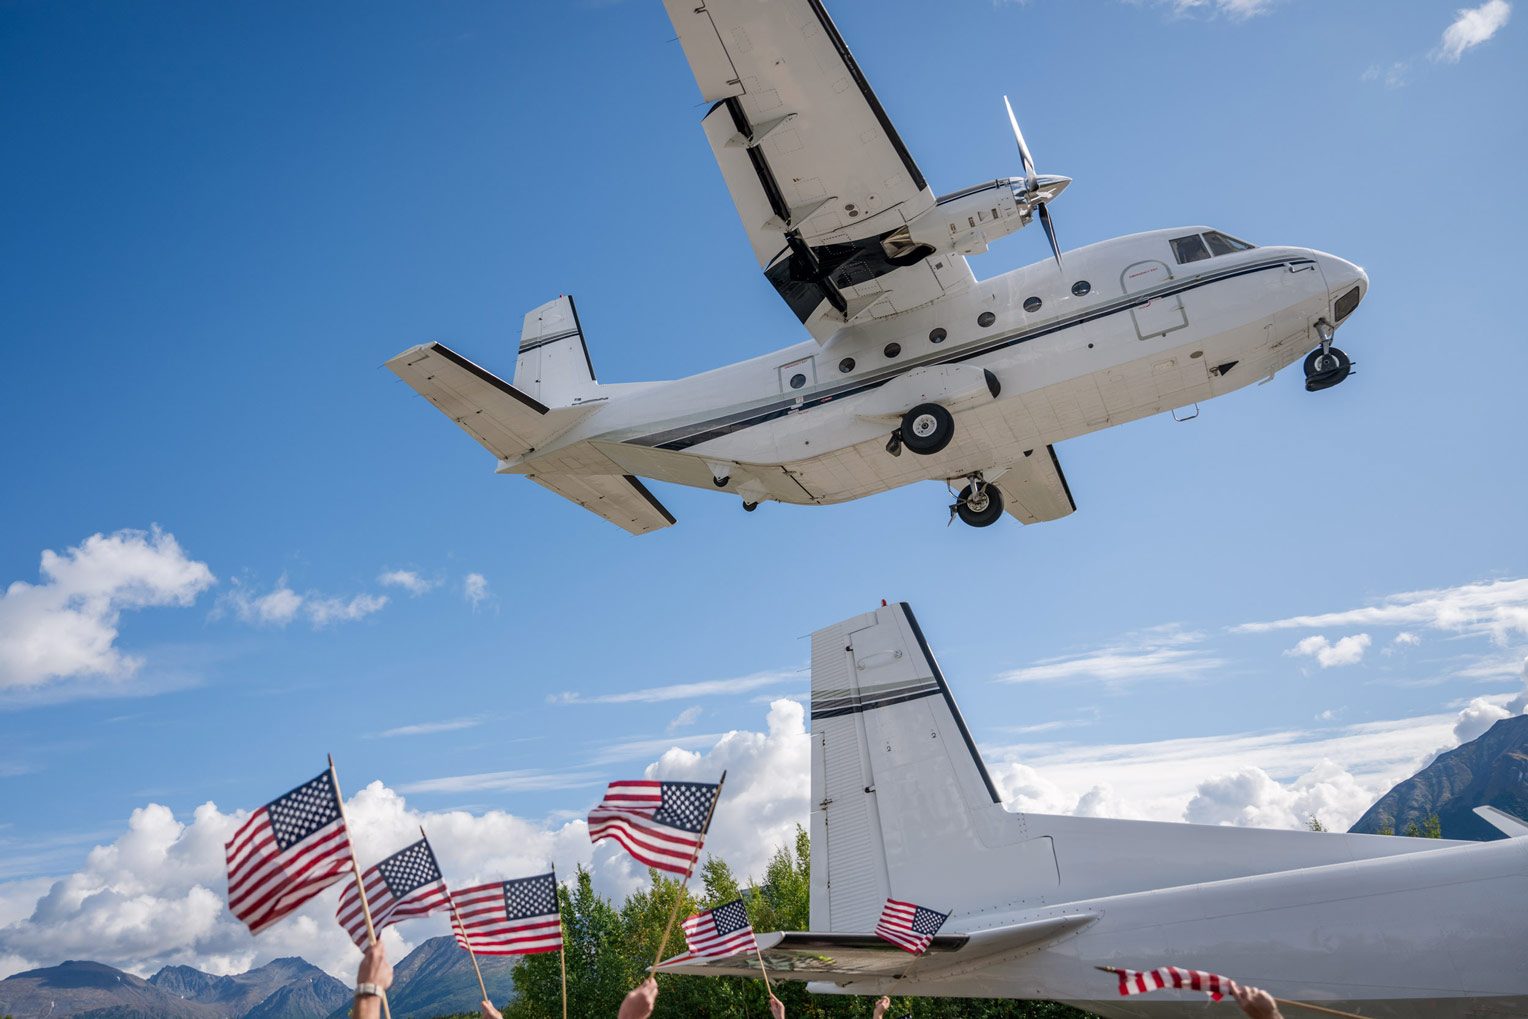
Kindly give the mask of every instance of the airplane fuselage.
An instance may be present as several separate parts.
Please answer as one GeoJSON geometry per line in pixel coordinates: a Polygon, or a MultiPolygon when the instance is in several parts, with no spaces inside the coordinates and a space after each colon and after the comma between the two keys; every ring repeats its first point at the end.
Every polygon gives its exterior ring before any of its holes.
{"type": "Polygon", "coordinates": [[[603,385],[581,403],[601,406],[566,433],[519,462],[501,463],[503,473],[541,473],[568,447],[588,441],[626,473],[704,488],[723,487],[752,502],[837,503],[919,480],[960,478],[979,471],[992,478],[1040,448],[1105,427],[1193,404],[1270,377],[1317,345],[1317,323],[1341,324],[1334,306],[1343,293],[1368,287],[1361,269],[1337,257],[1297,247],[1254,248],[1180,264],[1169,241],[1208,227],[1159,231],[1113,239],[1067,253],[1064,270],[1047,261],[972,284],[961,293],[883,321],[856,323],[824,345],[810,340],[764,356],[671,382],[603,385]],[[892,456],[885,448],[896,419],[932,373],[945,396],[956,393],[954,441],[937,454],[892,456]]]}

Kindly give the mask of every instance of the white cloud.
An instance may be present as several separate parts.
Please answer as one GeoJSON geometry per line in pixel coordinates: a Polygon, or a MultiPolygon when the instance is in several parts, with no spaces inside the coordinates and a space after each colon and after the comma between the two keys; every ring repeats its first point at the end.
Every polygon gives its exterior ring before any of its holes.
{"type": "Polygon", "coordinates": [[[755,674],[751,676],[668,685],[610,694],[587,695],[572,691],[565,691],[547,696],[548,703],[574,704],[657,703],[698,697],[737,694],[794,679],[793,672],[778,671],[755,674]]]}
{"type": "Polygon", "coordinates": [[[1314,657],[1322,669],[1356,664],[1361,661],[1371,642],[1370,636],[1364,633],[1339,638],[1334,644],[1323,635],[1314,635],[1303,639],[1294,647],[1286,651],[1285,655],[1314,657]]]}
{"type": "Polygon", "coordinates": [[[485,575],[474,572],[466,575],[463,580],[462,592],[465,599],[476,611],[490,596],[489,585],[485,575]]]}
{"type": "Polygon", "coordinates": [[[1515,714],[1528,713],[1528,658],[1525,658],[1522,665],[1521,673],[1523,685],[1519,692],[1506,705],[1507,709],[1515,714]]]}
{"type": "Polygon", "coordinates": [[[703,709],[698,705],[693,705],[682,710],[667,724],[667,731],[671,733],[694,724],[703,713],[703,709]]]}
{"type": "Polygon", "coordinates": [[[338,623],[356,621],[378,612],[388,604],[388,596],[362,593],[349,597],[321,595],[315,591],[300,595],[290,587],[286,577],[282,575],[273,589],[263,594],[256,594],[236,578],[230,590],[219,599],[214,618],[230,610],[241,621],[253,625],[283,628],[301,616],[316,630],[338,623]]]}
{"type": "Polygon", "coordinates": [[[1459,9],[1455,20],[1444,31],[1438,50],[1434,54],[1434,59],[1446,62],[1458,62],[1466,51],[1491,39],[1510,19],[1512,5],[1505,0],[1487,0],[1478,7],[1459,9]]]}
{"type": "Polygon", "coordinates": [[[1184,819],[1193,823],[1279,828],[1303,828],[1311,817],[1319,817],[1330,830],[1345,830],[1377,799],[1374,790],[1333,761],[1323,760],[1288,784],[1278,782],[1260,768],[1251,766],[1202,781],[1184,812],[1184,819]]]}
{"type": "Polygon", "coordinates": [[[388,729],[376,734],[376,738],[386,738],[404,736],[426,735],[463,730],[476,727],[482,724],[482,719],[474,717],[443,721],[412,724],[388,729]]]}
{"type": "MultiPolygon", "coordinates": [[[[1169,7],[1175,15],[1212,14],[1224,15],[1236,19],[1244,19],[1270,12],[1280,0],[1152,0],[1159,6],[1169,7]]],[[[1132,3],[1138,3],[1142,0],[1127,0],[1132,3]]]]}
{"type": "Polygon", "coordinates": [[[1176,626],[1168,625],[1128,635],[1117,643],[1084,653],[1043,659],[1034,664],[1005,672],[996,677],[997,682],[1020,683],[1096,680],[1114,685],[1149,678],[1174,679],[1188,678],[1226,665],[1223,659],[1194,646],[1203,640],[1203,634],[1183,631],[1176,626]]]}
{"type": "Polygon", "coordinates": [[[1361,77],[1363,81],[1369,82],[1380,81],[1389,89],[1399,89],[1407,84],[1410,67],[1409,63],[1405,61],[1397,61],[1392,63],[1387,67],[1376,64],[1369,67],[1361,77]]]}
{"type": "Polygon", "coordinates": [[[1462,635],[1485,636],[1504,646],[1513,635],[1528,636],[1528,579],[1512,579],[1470,584],[1447,588],[1408,592],[1391,595],[1370,606],[1315,615],[1289,617],[1266,622],[1247,623],[1232,628],[1232,632],[1255,633],[1289,629],[1315,629],[1353,627],[1424,627],[1462,635]]]}
{"type": "MultiPolygon", "coordinates": [[[[215,973],[237,972],[280,956],[300,955],[345,980],[351,979],[359,955],[333,919],[339,888],[335,886],[255,940],[226,911],[223,843],[245,815],[227,813],[207,802],[185,821],[155,803],[134,812],[124,833],[92,850],[78,870],[58,879],[0,882],[0,975],[73,958],[91,958],[146,975],[166,964],[184,963],[215,973]]],[[[597,890],[618,898],[647,883],[647,871],[608,842],[591,847],[582,815],[598,798],[598,787],[610,776],[600,775],[585,794],[570,797],[569,808],[548,820],[531,820],[502,812],[426,811],[410,805],[401,793],[374,781],[352,796],[347,804],[352,836],[364,865],[414,840],[423,824],[449,881],[464,884],[534,873],[553,863],[565,878],[580,864],[592,868],[597,890]]],[[[731,862],[739,875],[760,874],[776,846],[788,841],[807,815],[809,747],[802,704],[783,699],[770,705],[765,732],[734,731],[721,736],[704,752],[671,748],[641,772],[647,777],[715,781],[724,769],[728,775],[706,850],[731,862]]],[[[439,917],[391,927],[383,936],[394,959],[425,938],[448,932],[439,917]]],[[[477,788],[504,788],[486,781],[477,788]]]]}
{"type": "Polygon", "coordinates": [[[1393,638],[1392,644],[1399,647],[1406,647],[1417,646],[1421,644],[1422,640],[1420,636],[1409,631],[1402,631],[1393,638]]]}
{"type": "Polygon", "coordinates": [[[1453,729],[1454,743],[1461,744],[1469,742],[1484,734],[1496,722],[1504,718],[1512,717],[1514,713],[1484,697],[1476,697],[1459,713],[1453,729]]]}
{"type": "Polygon", "coordinates": [[[402,588],[412,595],[418,596],[428,592],[438,585],[438,581],[432,581],[423,577],[417,572],[399,569],[382,572],[378,577],[378,581],[381,585],[402,588]]]}
{"type": "Polygon", "coordinates": [[[400,786],[400,791],[406,793],[454,793],[487,791],[506,792],[518,792],[575,789],[599,784],[600,774],[590,771],[573,771],[569,770],[547,771],[523,769],[515,770],[447,776],[409,782],[400,786]]]}
{"type": "Polygon", "coordinates": [[[120,681],[133,676],[143,666],[143,658],[124,653],[116,645],[121,612],[159,606],[188,606],[216,580],[206,564],[188,558],[172,535],[155,528],[150,531],[120,530],[108,536],[98,533],[60,554],[48,549],[41,554],[40,583],[13,582],[0,597],[0,689],[34,688],[60,679],[103,677],[120,681]]]}

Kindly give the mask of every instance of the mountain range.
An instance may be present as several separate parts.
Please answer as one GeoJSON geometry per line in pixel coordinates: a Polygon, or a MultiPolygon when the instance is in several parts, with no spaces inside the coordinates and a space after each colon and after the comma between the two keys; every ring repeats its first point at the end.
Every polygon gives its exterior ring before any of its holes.
{"type": "Polygon", "coordinates": [[[1415,775],[1396,785],[1373,805],[1349,831],[1374,834],[1386,829],[1400,835],[1413,822],[1420,828],[1427,817],[1438,816],[1443,838],[1486,841],[1506,836],[1472,812],[1475,806],[1491,805],[1520,818],[1528,819],[1528,714],[1498,720],[1487,732],[1470,742],[1438,755],[1429,765],[1415,775]]]}
{"type": "MultiPolygon", "coordinates": [[[[241,974],[218,976],[185,965],[167,966],[146,980],[98,962],[70,961],[51,967],[18,973],[0,982],[0,1014],[16,1019],[82,1017],[98,1019],[341,1019],[349,1012],[351,987],[300,958],[281,958],[241,974]]],[[[395,966],[394,982],[389,1001],[394,1019],[423,1019],[478,1010],[480,993],[470,959],[449,936],[424,941],[395,966]]],[[[501,1003],[513,996],[512,961],[502,958],[482,957],[478,960],[491,997],[501,1003]]]]}

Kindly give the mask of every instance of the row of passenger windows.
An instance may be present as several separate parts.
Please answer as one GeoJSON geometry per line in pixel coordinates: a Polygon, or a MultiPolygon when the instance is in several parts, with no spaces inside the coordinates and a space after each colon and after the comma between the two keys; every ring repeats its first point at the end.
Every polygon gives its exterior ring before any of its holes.
{"type": "Polygon", "coordinates": [[[1184,264],[1241,251],[1252,250],[1254,245],[1217,231],[1210,231],[1203,234],[1194,234],[1172,239],[1170,242],[1176,259],[1179,264],[1184,264]]]}

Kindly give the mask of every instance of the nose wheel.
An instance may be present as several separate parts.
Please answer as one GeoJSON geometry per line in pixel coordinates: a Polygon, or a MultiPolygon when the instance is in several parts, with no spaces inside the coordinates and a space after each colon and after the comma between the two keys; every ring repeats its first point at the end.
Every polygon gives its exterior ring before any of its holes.
{"type": "Polygon", "coordinates": [[[1327,345],[1312,351],[1306,358],[1304,362],[1305,383],[1307,391],[1314,392],[1324,390],[1337,385],[1346,379],[1352,371],[1352,364],[1348,356],[1341,349],[1327,345]]]}
{"type": "Polygon", "coordinates": [[[1001,492],[995,486],[983,480],[979,473],[968,477],[968,483],[960,492],[951,508],[951,518],[959,517],[963,523],[975,527],[986,527],[997,521],[1004,513],[1004,504],[1001,492]]]}

